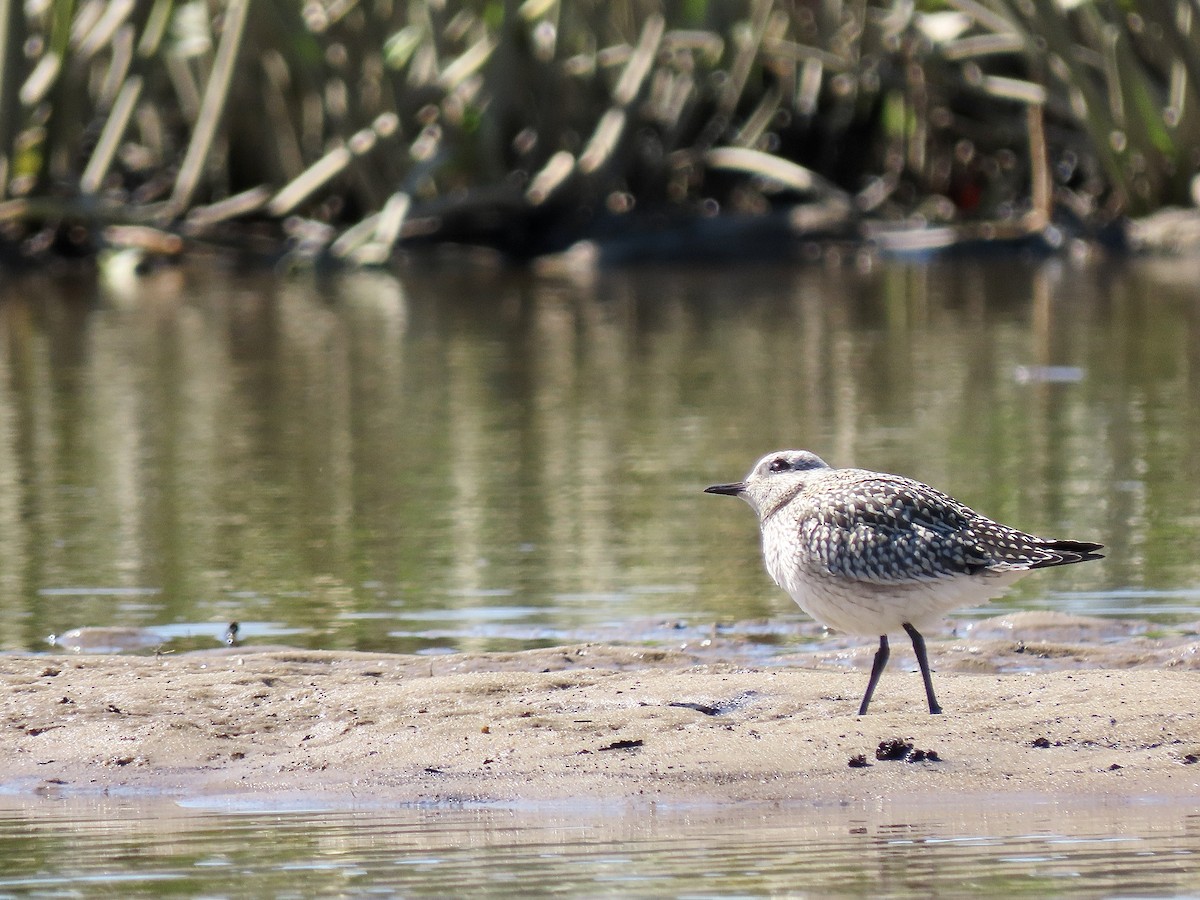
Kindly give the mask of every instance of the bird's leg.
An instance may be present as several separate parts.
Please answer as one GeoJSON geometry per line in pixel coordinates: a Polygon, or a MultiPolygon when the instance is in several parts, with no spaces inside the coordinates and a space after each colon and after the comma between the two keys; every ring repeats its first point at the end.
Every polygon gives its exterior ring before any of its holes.
{"type": "Polygon", "coordinates": [[[923,679],[929,707],[930,714],[942,714],[942,709],[936,699],[933,688],[924,639],[922,635],[910,623],[904,623],[903,627],[911,639],[923,679]]]}
{"type": "Polygon", "coordinates": [[[880,635],[880,645],[875,655],[867,687],[858,712],[859,716],[865,715],[876,685],[888,661],[890,652],[887,635],[880,635]]]}

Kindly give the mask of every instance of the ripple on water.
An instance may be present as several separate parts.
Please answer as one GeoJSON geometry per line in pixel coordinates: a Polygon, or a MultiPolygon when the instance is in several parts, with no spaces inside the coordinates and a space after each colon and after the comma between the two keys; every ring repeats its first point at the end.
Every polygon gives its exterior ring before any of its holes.
{"type": "Polygon", "coordinates": [[[1181,895],[1193,890],[1200,839],[1200,820],[1190,806],[1161,801],[1096,803],[989,795],[970,803],[875,803],[834,806],[747,805],[730,808],[575,804],[509,808],[461,805],[390,809],[344,798],[273,797],[262,793],[181,801],[84,799],[52,803],[3,797],[0,808],[0,840],[14,850],[0,875],[0,892],[87,890],[99,882],[154,893],[156,883],[172,883],[172,892],[266,896],[295,892],[300,872],[306,893],[502,896],[519,886],[523,893],[564,895],[619,891],[643,896],[785,895],[922,897],[959,892],[968,884],[972,893],[1070,896],[1181,895]]]}

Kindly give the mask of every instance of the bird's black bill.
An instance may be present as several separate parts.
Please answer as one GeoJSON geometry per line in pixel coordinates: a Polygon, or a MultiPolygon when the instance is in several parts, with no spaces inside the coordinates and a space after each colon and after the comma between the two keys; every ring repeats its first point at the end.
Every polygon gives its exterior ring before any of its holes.
{"type": "Polygon", "coordinates": [[[715,485],[705,488],[704,492],[709,493],[736,496],[743,492],[745,488],[744,482],[737,482],[739,483],[721,484],[715,485]]]}

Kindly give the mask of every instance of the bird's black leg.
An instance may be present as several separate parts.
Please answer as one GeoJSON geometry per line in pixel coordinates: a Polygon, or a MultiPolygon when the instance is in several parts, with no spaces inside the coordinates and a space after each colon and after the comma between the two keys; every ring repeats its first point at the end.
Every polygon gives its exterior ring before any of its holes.
{"type": "Polygon", "coordinates": [[[924,639],[922,635],[909,623],[904,623],[903,627],[911,639],[923,679],[929,707],[930,714],[942,714],[942,709],[936,699],[933,688],[924,639]]]}
{"type": "Polygon", "coordinates": [[[877,683],[888,661],[890,652],[887,635],[880,635],[880,645],[875,655],[867,687],[858,712],[859,716],[865,715],[877,683]]]}

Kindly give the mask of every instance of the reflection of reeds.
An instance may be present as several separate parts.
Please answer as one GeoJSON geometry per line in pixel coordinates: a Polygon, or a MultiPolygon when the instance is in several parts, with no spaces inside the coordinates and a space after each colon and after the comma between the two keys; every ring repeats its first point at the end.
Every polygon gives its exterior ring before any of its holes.
{"type": "Polygon", "coordinates": [[[0,227],[9,244],[36,250],[64,240],[90,246],[102,225],[139,224],[242,245],[238,227],[255,222],[255,235],[305,234],[305,250],[360,262],[380,262],[405,240],[487,243],[519,257],[555,250],[636,213],[640,222],[703,220],[717,211],[755,216],[798,203],[834,207],[840,214],[784,219],[851,234],[855,217],[952,226],[948,238],[1041,232],[1059,205],[1091,224],[1187,199],[1200,121],[1196,111],[1200,56],[1187,3],[1121,7],[1082,3],[951,0],[953,9],[930,14],[903,3],[765,0],[674,5],[568,1],[370,4],[348,0],[176,3],[165,0],[47,0],[0,6],[0,227]]]}
{"type": "MultiPolygon", "coordinates": [[[[222,266],[169,267],[94,291],[87,280],[8,279],[0,291],[0,648],[32,649],[49,633],[83,622],[112,622],[111,597],[83,606],[46,602],[40,589],[75,584],[160,588],[165,621],[228,621],[235,613],[301,625],[321,647],[344,646],[356,627],[361,649],[396,646],[373,618],[347,626],[344,611],[394,613],[397,600],[415,608],[478,607],[488,592],[512,594],[500,605],[561,607],[565,623],[576,609],[611,622],[663,610],[662,600],[635,587],[681,587],[687,594],[668,604],[693,621],[781,612],[788,601],[763,581],[745,519],[706,503],[700,487],[744,472],[747,448],[808,445],[836,462],[897,470],[943,484],[982,509],[1040,530],[1091,533],[1116,546],[1121,583],[1197,583],[1200,493],[1189,489],[1200,472],[1200,325],[1187,264],[1175,282],[1147,278],[1146,267],[1034,266],[1008,261],[969,265],[763,268],[752,270],[649,268],[598,274],[588,283],[415,267],[400,284],[386,273],[281,280],[222,266]],[[1015,374],[1075,366],[1078,377],[1056,383],[1015,374]]],[[[151,613],[135,605],[120,624],[142,624],[151,613]]]]}

